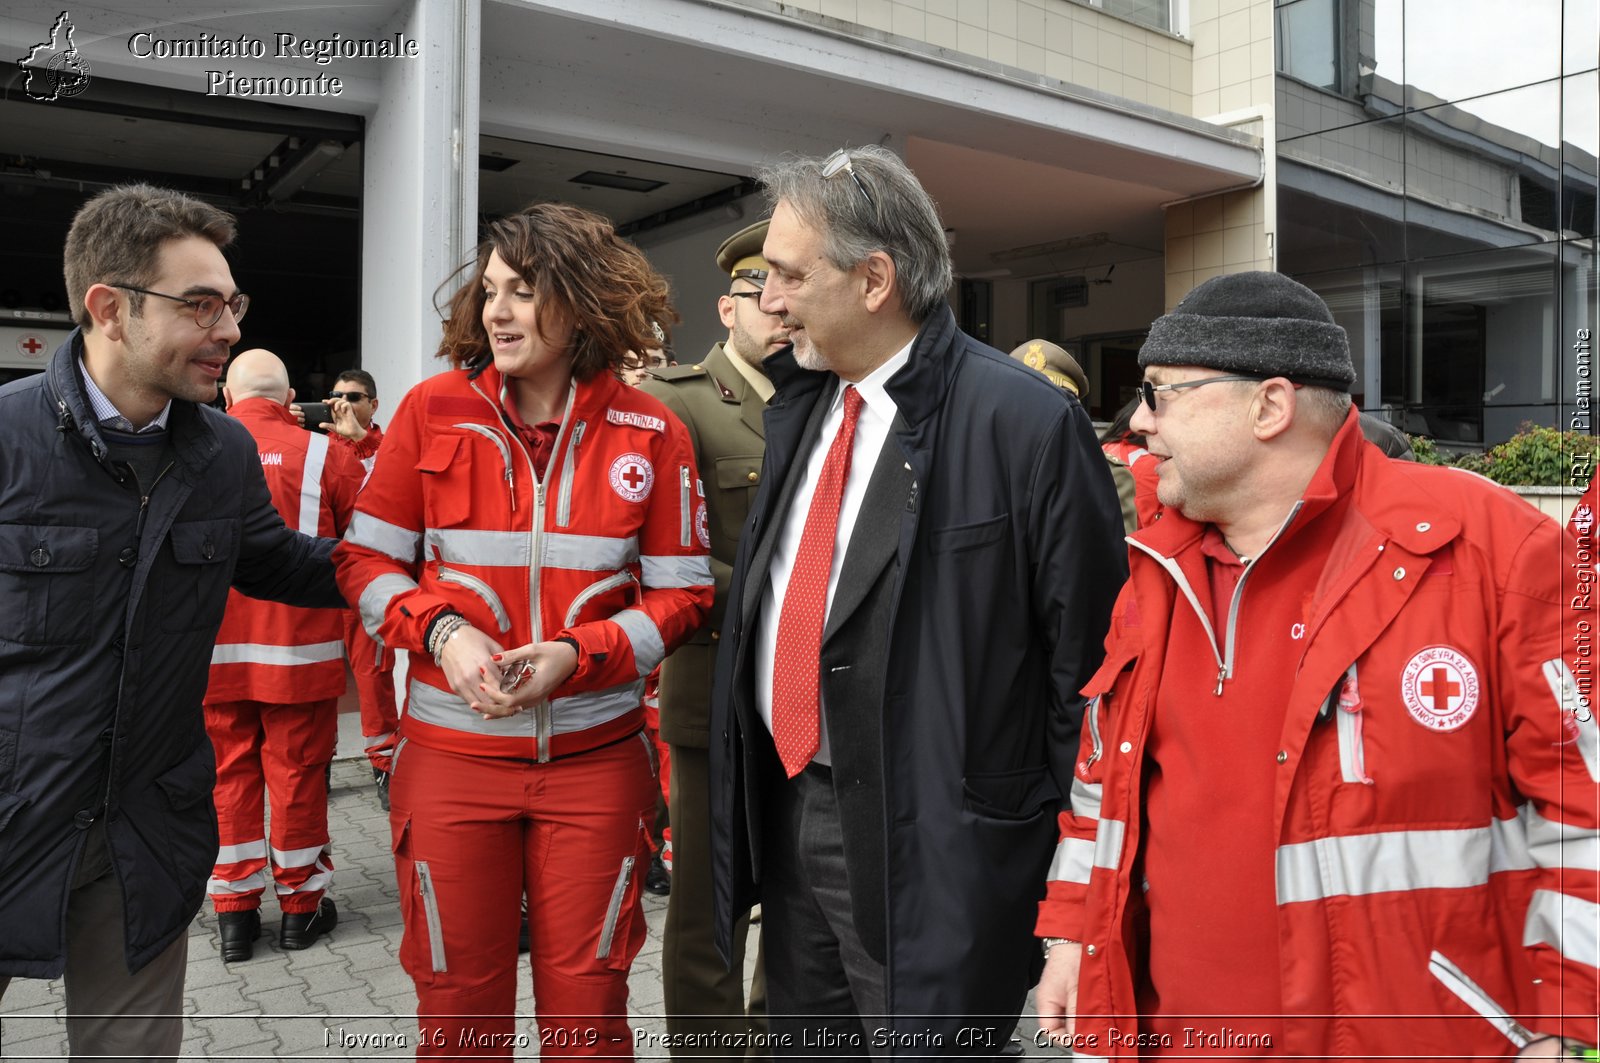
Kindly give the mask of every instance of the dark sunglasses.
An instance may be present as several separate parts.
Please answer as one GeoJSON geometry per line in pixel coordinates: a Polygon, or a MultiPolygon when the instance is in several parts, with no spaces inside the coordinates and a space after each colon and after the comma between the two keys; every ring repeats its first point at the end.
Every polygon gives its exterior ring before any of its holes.
{"type": "Polygon", "coordinates": [[[1157,412],[1157,393],[1182,390],[1220,382],[1239,382],[1248,381],[1260,383],[1265,378],[1245,375],[1222,375],[1183,382],[1157,385],[1148,380],[1142,380],[1139,385],[1140,396],[1151,413],[1157,412]]]}
{"type": "Polygon", "coordinates": [[[329,398],[340,399],[353,403],[363,401],[369,397],[363,392],[357,391],[333,391],[329,393],[329,398]]]}

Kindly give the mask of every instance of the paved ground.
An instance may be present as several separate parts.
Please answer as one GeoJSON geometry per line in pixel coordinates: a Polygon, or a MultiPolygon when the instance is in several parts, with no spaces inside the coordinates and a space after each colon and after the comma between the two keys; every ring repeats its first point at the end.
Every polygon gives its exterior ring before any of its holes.
{"type": "MultiPolygon", "coordinates": [[[[224,966],[218,955],[216,921],[208,906],[197,916],[190,930],[185,1010],[188,1017],[182,1055],[189,1060],[323,1059],[410,1059],[417,1039],[414,990],[397,957],[402,930],[390,851],[387,815],[378,807],[365,757],[335,761],[330,799],[330,826],[337,870],[332,895],[339,904],[339,923],[334,933],[301,952],[276,948],[277,914],[269,900],[263,919],[264,932],[251,961],[224,966]]],[[[17,979],[0,1002],[0,1059],[63,1058],[66,1054],[62,982],[17,979]]],[[[667,1057],[656,1039],[663,1031],[660,963],[666,899],[645,895],[649,936],[630,974],[630,1004],[639,1059],[667,1057]]],[[[533,1036],[531,976],[524,956],[519,981],[520,1029],[533,1036]]],[[[340,754],[360,751],[359,732],[353,712],[341,714],[340,754]]],[[[518,1058],[533,1058],[535,1050],[518,1051],[518,1058]]],[[[1034,1031],[1033,1020],[1023,1019],[1024,1031],[1034,1031]]],[[[1029,1054],[1055,1054],[1029,1048],[1029,1054]]]]}

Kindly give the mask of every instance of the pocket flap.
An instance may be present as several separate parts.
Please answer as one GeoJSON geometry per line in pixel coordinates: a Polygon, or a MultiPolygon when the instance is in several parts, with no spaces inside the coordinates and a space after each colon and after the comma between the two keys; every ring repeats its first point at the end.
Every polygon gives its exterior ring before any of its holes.
{"type": "Polygon", "coordinates": [[[8,792],[0,792],[0,833],[4,832],[15,813],[30,803],[28,798],[20,794],[8,792]]]}
{"type": "Polygon", "coordinates": [[[937,529],[932,532],[931,546],[932,552],[951,552],[980,547],[1000,540],[1008,531],[1010,522],[1008,512],[974,523],[937,529]]]}
{"type": "Polygon", "coordinates": [[[968,806],[977,813],[1005,819],[1024,819],[1032,817],[1043,807],[1060,801],[1059,789],[1045,766],[1003,772],[971,773],[964,778],[964,788],[968,806]]]}
{"type": "Polygon", "coordinates": [[[436,435],[430,441],[419,458],[415,466],[418,471],[430,473],[440,473],[449,468],[454,462],[462,440],[459,436],[447,435],[436,435]]]}
{"type": "Polygon", "coordinates": [[[715,483],[717,488],[726,490],[742,487],[754,487],[759,485],[763,455],[758,453],[751,455],[726,456],[715,459],[715,483]]]}
{"type": "Polygon", "coordinates": [[[96,528],[11,524],[0,525],[0,570],[6,571],[43,574],[82,571],[90,567],[97,553],[98,532],[96,528]]]}
{"type": "Polygon", "coordinates": [[[172,526],[170,533],[173,555],[180,564],[211,564],[227,560],[232,555],[233,529],[234,521],[225,519],[177,523],[172,526]]]}
{"type": "Polygon", "coordinates": [[[181,810],[211,797],[216,779],[212,751],[208,743],[203,746],[197,746],[191,754],[161,775],[155,780],[174,810],[181,810]]]}

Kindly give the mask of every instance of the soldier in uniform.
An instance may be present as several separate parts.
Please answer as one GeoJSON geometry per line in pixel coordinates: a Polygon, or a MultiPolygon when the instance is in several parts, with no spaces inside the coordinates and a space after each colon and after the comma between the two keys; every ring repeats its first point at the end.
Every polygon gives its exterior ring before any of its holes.
{"type": "Polygon", "coordinates": [[[1032,339],[1020,345],[1010,352],[1010,357],[1020,361],[1044,375],[1059,387],[1073,395],[1087,408],[1088,377],[1077,361],[1059,345],[1043,339],[1032,339]]]}
{"type": "MultiPolygon", "coordinates": [[[[673,1056],[742,1055],[747,1030],[740,945],[731,971],[726,969],[713,944],[713,909],[710,858],[708,733],[712,678],[733,561],[743,523],[758,486],[764,450],[763,410],[774,389],[761,369],[762,360],[788,345],[788,334],[778,317],[762,313],[758,304],[769,268],[761,253],[768,225],[764,219],[729,237],[716,251],[717,266],[729,279],[729,292],[718,299],[718,309],[729,338],[713,346],[702,362],[654,369],[642,388],[668,406],[688,426],[704,486],[704,505],[697,514],[697,532],[711,553],[716,595],[709,623],[661,665],[661,735],[671,748],[670,814],[673,836],[673,881],[665,929],[663,969],[665,1018],[670,1035],[688,1034],[692,1048],[672,1048],[673,1056]]],[[[749,1013],[763,1015],[764,989],[759,960],[749,1013]]]]}

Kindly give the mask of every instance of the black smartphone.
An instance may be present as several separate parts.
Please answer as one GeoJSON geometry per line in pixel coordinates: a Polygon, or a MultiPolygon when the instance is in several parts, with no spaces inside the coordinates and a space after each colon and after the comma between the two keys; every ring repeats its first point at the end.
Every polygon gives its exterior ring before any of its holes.
{"type": "Polygon", "coordinates": [[[325,434],[326,430],[320,427],[323,422],[333,423],[332,413],[328,404],[321,402],[308,402],[299,404],[304,414],[304,426],[307,430],[325,434]]]}

